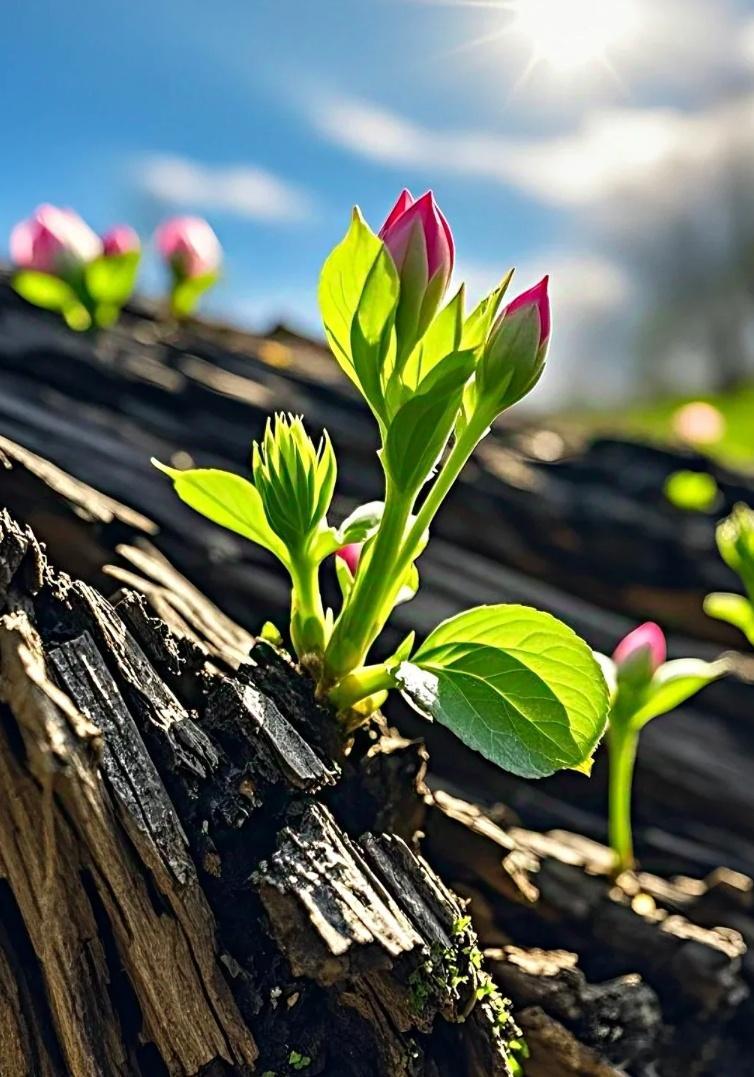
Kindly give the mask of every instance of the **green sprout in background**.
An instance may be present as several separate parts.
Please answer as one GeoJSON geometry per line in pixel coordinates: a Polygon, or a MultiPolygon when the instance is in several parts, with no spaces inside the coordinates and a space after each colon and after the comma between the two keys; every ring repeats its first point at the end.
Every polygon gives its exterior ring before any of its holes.
{"type": "Polygon", "coordinates": [[[634,855],[631,816],[633,778],[640,733],[648,722],[675,709],[728,670],[727,661],[708,662],[691,658],[666,661],[666,641],[661,627],[648,621],[629,633],[618,645],[611,658],[600,657],[611,693],[611,704],[608,733],[609,763],[609,842],[614,854],[616,873],[633,869],[634,855]]]}
{"type": "Polygon", "coordinates": [[[121,224],[100,237],[73,211],[43,204],[29,219],[17,223],[11,234],[11,256],[16,268],[11,282],[17,293],[34,305],[58,312],[70,328],[80,331],[108,326],[114,323],[133,291],[140,261],[140,243],[135,231],[121,224]]]}
{"type": "Polygon", "coordinates": [[[741,631],[754,648],[754,511],[745,504],[737,504],[730,515],[719,524],[716,533],[717,542],[722,558],[741,580],[746,595],[731,593],[711,593],[706,597],[704,609],[709,616],[729,623],[741,631]]]}
{"type": "Polygon", "coordinates": [[[333,356],[364,398],[379,429],[384,487],[383,501],[361,506],[336,528],[327,519],[338,475],[335,453],[326,432],[315,445],[298,416],[276,415],[252,451],[252,480],[212,468],[180,471],[157,464],[172,478],[178,496],[198,512],[266,548],[284,564],[292,583],[290,638],[300,665],[314,680],[318,697],[334,707],[347,731],[365,721],[392,689],[399,689],[420,713],[447,726],[466,744],[505,769],[525,777],[546,776],[563,767],[589,772],[592,756],[606,725],[608,694],[602,673],[588,645],[551,615],[516,604],[474,607],[442,623],[416,648],[412,633],[386,661],[370,662],[371,651],[397,604],[414,596],[420,583],[417,565],[435,517],[470,456],[498,417],[533,388],[543,371],[551,331],[547,279],[503,306],[511,274],[469,313],[463,285],[446,300],[454,262],[453,236],[430,192],[417,200],[404,190],[378,235],[355,209],[346,236],[324,262],[318,300],[333,356]],[[335,555],[342,600],[337,612],[323,607],[319,577],[322,562],[335,555]]]}
{"type": "MultiPolygon", "coordinates": [[[[15,225],[10,238],[10,252],[15,268],[11,283],[16,292],[35,306],[57,312],[71,329],[82,331],[105,328],[114,324],[134,291],[141,258],[141,243],[135,231],[127,225],[116,226],[100,237],[72,210],[43,204],[28,218],[15,225]]],[[[215,233],[204,219],[193,217],[176,217],[163,222],[156,231],[155,242],[170,274],[169,308],[173,318],[184,319],[192,314],[203,294],[219,281],[222,249],[215,233]]]]}
{"type": "Polygon", "coordinates": [[[215,233],[207,221],[202,218],[186,216],[170,218],[160,225],[155,235],[156,246],[169,271],[171,282],[169,294],[170,313],[175,318],[181,320],[191,316],[204,293],[216,285],[220,277],[220,268],[222,260],[222,248],[215,233]]]}

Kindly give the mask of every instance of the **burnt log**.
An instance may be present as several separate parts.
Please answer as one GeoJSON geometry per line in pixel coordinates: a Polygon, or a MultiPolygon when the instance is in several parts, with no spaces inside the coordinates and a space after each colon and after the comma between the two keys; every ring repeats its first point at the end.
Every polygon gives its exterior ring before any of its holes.
{"type": "MultiPolygon", "coordinates": [[[[147,590],[161,617],[174,625],[201,622],[196,589],[215,606],[211,619],[215,650],[235,646],[240,655],[264,620],[286,622],[288,594],[280,569],[262,550],[198,517],[172,497],[148,459],[240,469],[271,410],[303,412],[312,428],[328,427],[339,455],[338,514],[381,494],[374,425],[322,345],[281,329],[265,336],[196,321],[182,328],[162,324],[147,306],[132,305],[116,328],[90,338],[68,332],[54,317],[30,307],[0,281],[0,428],[7,467],[0,469],[0,502],[33,527],[60,567],[108,594],[113,571],[127,585],[147,590]],[[61,483],[60,470],[103,494],[95,511],[91,495],[61,483]],[[180,587],[165,557],[185,581],[180,587]]],[[[740,645],[734,633],[701,613],[706,591],[737,587],[714,547],[714,517],[680,512],[662,494],[666,476],[682,466],[713,471],[722,491],[720,514],[740,499],[754,502],[754,482],[690,453],[613,440],[571,447],[551,431],[520,424],[495,430],[483,444],[436,523],[434,538],[421,562],[422,588],[416,600],[398,609],[384,646],[392,646],[413,627],[421,634],[470,603],[513,600],[552,610],[604,652],[640,618],[655,617],[670,630],[670,656],[715,657],[721,646],[740,645]]],[[[645,730],[637,774],[636,839],[643,863],[656,872],[708,873],[720,865],[749,874],[754,873],[754,794],[748,763],[754,753],[749,687],[731,678],[708,689],[699,701],[645,730]]],[[[433,779],[462,796],[491,804],[503,798],[529,827],[576,829],[596,840],[605,840],[605,763],[599,759],[591,782],[564,773],[532,786],[488,767],[439,727],[427,730],[410,712],[392,703],[391,718],[405,734],[426,736],[433,757],[433,779]]]]}
{"type": "Polygon", "coordinates": [[[477,997],[481,966],[463,906],[419,856],[396,834],[373,831],[355,835],[326,797],[342,780],[358,786],[358,760],[347,757],[331,715],[315,704],[310,687],[286,660],[261,643],[231,672],[220,672],[197,640],[177,637],[134,596],[122,600],[128,621],[94,589],[51,568],[31,531],[0,513],[3,577],[0,624],[0,767],[4,803],[0,818],[0,974],[4,988],[0,1019],[0,1061],[3,1074],[107,1075],[295,1073],[355,1074],[505,1074],[518,1033],[503,997],[496,990],[477,997]]]}

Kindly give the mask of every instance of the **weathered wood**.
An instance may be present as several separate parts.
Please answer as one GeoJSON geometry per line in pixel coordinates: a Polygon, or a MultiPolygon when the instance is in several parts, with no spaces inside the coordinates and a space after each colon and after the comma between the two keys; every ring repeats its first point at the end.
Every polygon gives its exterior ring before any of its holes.
{"type": "MultiPolygon", "coordinates": [[[[427,736],[432,762],[428,782],[460,795],[454,806],[424,796],[425,749],[381,725],[359,734],[348,751],[307,685],[277,653],[253,643],[250,633],[265,620],[286,617],[287,588],[265,553],[195,516],[171,497],[148,457],[237,469],[271,409],[288,407],[329,428],[340,451],[340,513],[380,493],[372,426],[322,348],[292,335],[267,340],[208,325],[168,330],[139,308],[94,342],[68,333],[0,287],[0,419],[5,437],[0,499],[34,528],[72,580],[49,571],[31,531],[0,518],[0,595],[8,617],[27,617],[32,665],[8,658],[45,716],[35,753],[53,766],[52,797],[30,764],[19,717],[6,705],[2,713],[3,759],[22,792],[12,802],[26,825],[52,811],[56,841],[83,882],[82,896],[61,888],[61,905],[80,919],[73,928],[60,913],[60,945],[75,954],[85,937],[94,956],[63,971],[81,977],[81,999],[103,999],[94,1028],[61,1038],[66,998],[44,988],[57,966],[36,953],[40,916],[30,904],[30,929],[8,877],[0,882],[0,913],[15,929],[0,934],[0,1049],[36,1074],[65,1072],[67,1052],[113,1051],[109,1073],[183,1072],[206,1056],[203,1075],[244,1071],[257,1046],[259,1071],[294,1072],[290,1054],[312,1058],[305,1071],[331,1075],[495,1073],[502,1061],[493,1012],[482,997],[459,1025],[474,975],[445,997],[418,957],[445,971],[454,942],[450,909],[464,911],[434,872],[471,900],[475,923],[503,981],[514,952],[568,947],[591,983],[570,984],[572,1006],[547,989],[544,969],[532,974],[525,991],[519,961],[508,979],[533,1051],[526,1074],[612,1074],[621,1061],[609,1046],[633,1044],[628,1071],[638,1075],[747,1074],[754,1014],[744,992],[753,986],[750,874],[754,865],[754,787],[748,778],[754,735],[747,722],[750,689],[730,680],[709,690],[698,706],[647,728],[638,770],[637,837],[643,861],[651,869],[699,874],[727,864],[713,879],[672,881],[650,872],[613,888],[604,877],[605,853],[552,829],[558,827],[604,837],[604,761],[590,783],[570,774],[534,784],[507,777],[465,751],[444,731],[394,709],[403,734],[427,736]],[[334,960],[317,927],[303,915],[303,891],[319,917],[344,905],[355,924],[370,924],[379,901],[419,944],[396,956],[378,931],[371,943],[351,940],[334,983],[294,973],[261,892],[274,904],[281,892],[263,880],[263,862],[291,900],[301,962],[304,936],[334,960]],[[158,1029],[153,993],[141,1008],[127,956],[137,954],[120,912],[121,891],[131,886],[159,942],[138,960],[163,960],[168,938],[192,958],[201,1000],[175,1028],[158,1029]],[[78,818],[92,801],[109,825],[120,890],[91,868],[91,847],[106,839],[78,818]],[[663,1008],[662,1046],[648,1063],[637,1046],[657,1033],[650,991],[663,1008]],[[350,968],[350,951],[370,955],[364,972],[350,968]],[[411,1015],[413,1001],[429,987],[427,1011],[411,1015]],[[112,606],[102,598],[114,582],[123,585],[112,606]],[[282,862],[301,870],[298,891],[282,862]],[[510,805],[491,813],[467,801],[510,805]],[[339,870],[326,871],[326,849],[339,870]]],[[[525,432],[492,435],[454,494],[421,565],[424,586],[417,601],[399,609],[388,645],[411,626],[424,631],[462,606],[493,600],[526,601],[551,609],[606,651],[634,619],[653,614],[672,627],[670,653],[710,656],[729,635],[699,613],[703,592],[736,585],[713,551],[712,520],[677,513],[660,493],[667,474],[700,458],[608,441],[548,463],[553,447],[525,432]]],[[[725,504],[754,497],[750,481],[716,468],[725,504]]],[[[46,828],[37,826],[24,851],[44,865],[46,828]]],[[[319,923],[330,942],[344,926],[337,916],[319,923]]],[[[174,1013],[185,977],[167,995],[174,1013]]]]}
{"type": "Polygon", "coordinates": [[[115,609],[92,588],[45,565],[34,536],[1,512],[5,591],[0,607],[0,774],[6,807],[0,819],[0,1071],[72,1077],[237,1074],[259,1071],[386,1077],[394,1074],[503,1075],[515,1026],[503,1006],[475,996],[477,969],[470,926],[455,931],[463,907],[399,838],[372,832],[356,842],[320,798],[339,783],[343,765],[354,773],[339,736],[315,728],[333,720],[315,704],[310,687],[283,658],[260,646],[234,672],[221,673],[204,647],[189,635],[182,640],[129,595],[115,609]],[[118,613],[127,608],[145,651],[118,613]],[[192,681],[190,709],[183,698],[186,680],[192,681]]]}
{"type": "MultiPolygon", "coordinates": [[[[202,520],[168,494],[164,478],[147,463],[151,454],[183,467],[192,462],[239,470],[270,411],[279,408],[304,413],[313,428],[328,426],[340,455],[336,516],[381,493],[373,423],[322,347],[295,334],[281,333],[273,340],[198,322],[182,329],[160,325],[149,308],[133,307],[115,329],[92,340],[69,333],[52,317],[29,307],[0,283],[0,423],[5,437],[23,445],[11,471],[0,472],[0,500],[37,529],[60,567],[106,591],[106,570],[147,594],[154,610],[174,627],[190,628],[220,661],[243,662],[253,632],[267,619],[285,621],[288,594],[281,570],[264,552],[202,520]],[[144,531],[121,520],[85,522],[76,503],[26,467],[23,451],[53,457],[55,464],[161,528],[154,542],[181,574],[243,628],[237,631],[193,605],[193,597],[175,580],[161,577],[154,551],[143,544],[144,531]]],[[[607,440],[573,451],[553,431],[498,429],[483,445],[435,524],[433,540],[421,563],[423,587],[417,600],[398,609],[386,647],[412,627],[421,633],[466,605],[490,601],[522,601],[553,610],[604,652],[638,619],[653,615],[671,630],[671,654],[713,657],[722,642],[739,645],[734,632],[702,615],[703,593],[737,586],[714,549],[713,518],[678,511],[663,496],[664,481],[677,468],[711,466],[697,455],[607,440]]],[[[637,779],[636,839],[643,860],[655,870],[703,873],[719,865],[754,872],[754,792],[746,764],[754,751],[752,724],[740,721],[749,708],[748,691],[730,681],[708,689],[700,702],[645,730],[637,779]]],[[[531,787],[486,768],[439,727],[426,731],[436,778],[487,802],[503,797],[535,827],[565,826],[604,839],[605,773],[600,761],[590,784],[568,773],[531,787]]],[[[747,477],[713,466],[722,491],[721,513],[737,499],[754,500],[754,487],[747,477]]],[[[410,713],[392,710],[407,735],[417,735],[422,726],[410,713]]]]}

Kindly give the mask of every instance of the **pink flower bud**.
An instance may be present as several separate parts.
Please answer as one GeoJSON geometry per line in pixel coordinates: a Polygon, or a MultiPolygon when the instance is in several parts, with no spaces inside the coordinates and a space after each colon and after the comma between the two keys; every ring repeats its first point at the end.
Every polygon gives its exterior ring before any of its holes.
{"type": "Polygon", "coordinates": [[[363,543],[352,543],[345,546],[336,551],[335,556],[341,559],[347,566],[352,576],[355,577],[358,567],[363,546],[363,543]]]}
{"type": "Polygon", "coordinates": [[[117,256],[140,251],[140,241],[136,232],[129,225],[116,225],[102,236],[104,254],[108,256],[117,256]]]}
{"type": "Polygon", "coordinates": [[[551,314],[548,290],[549,276],[545,276],[540,282],[510,302],[503,310],[498,321],[515,312],[530,307],[536,307],[539,316],[540,326],[540,348],[546,345],[549,339],[551,331],[551,314]]]}
{"type": "Polygon", "coordinates": [[[157,231],[155,238],[159,252],[177,275],[191,278],[207,276],[216,273],[221,263],[222,251],[218,238],[209,224],[204,219],[196,217],[176,217],[163,222],[157,231]]]}
{"type": "Polygon", "coordinates": [[[629,633],[617,646],[613,655],[613,660],[620,674],[639,675],[650,679],[659,667],[665,662],[667,650],[665,637],[663,631],[656,623],[646,622],[629,633]]]}
{"type": "Polygon", "coordinates": [[[455,251],[453,237],[447,221],[437,205],[431,190],[415,201],[408,190],[404,189],[378,234],[390,253],[397,268],[401,284],[401,294],[396,323],[404,354],[409,352],[431,322],[445,294],[453,271],[455,251]]]}
{"type": "Polygon", "coordinates": [[[37,209],[31,217],[17,224],[11,233],[10,242],[11,258],[17,267],[64,276],[98,257],[102,251],[101,240],[74,211],[44,204],[37,209]]]}

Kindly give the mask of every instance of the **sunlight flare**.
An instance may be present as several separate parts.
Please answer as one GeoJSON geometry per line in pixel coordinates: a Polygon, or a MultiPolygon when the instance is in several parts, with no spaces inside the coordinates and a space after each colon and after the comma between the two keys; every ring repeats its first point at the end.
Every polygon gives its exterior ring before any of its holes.
{"type": "Polygon", "coordinates": [[[639,22],[636,0],[513,0],[504,6],[514,15],[513,29],[531,42],[535,61],[545,62],[559,72],[566,73],[597,64],[610,65],[610,51],[623,45],[635,35],[639,22]]]}

